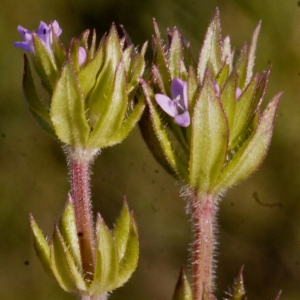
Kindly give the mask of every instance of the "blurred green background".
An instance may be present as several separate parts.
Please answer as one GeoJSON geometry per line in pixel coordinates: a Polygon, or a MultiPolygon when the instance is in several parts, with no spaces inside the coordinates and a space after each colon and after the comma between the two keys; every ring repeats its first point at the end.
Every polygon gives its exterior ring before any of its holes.
{"type": "MultiPolygon", "coordinates": [[[[65,158],[59,143],[39,129],[29,114],[22,94],[21,83],[23,64],[21,50],[13,47],[11,42],[21,40],[16,28],[20,24],[29,29],[36,29],[41,19],[48,23],[56,19],[63,29],[62,40],[66,46],[71,38],[78,35],[87,28],[96,28],[99,37],[108,30],[112,22],[124,25],[136,45],[141,45],[146,39],[151,41],[153,16],[157,19],[162,32],[176,25],[191,42],[195,53],[199,50],[206,29],[217,5],[220,8],[223,36],[230,34],[232,45],[239,49],[244,41],[248,41],[259,20],[263,21],[259,40],[255,71],[261,71],[272,65],[272,70],[265,100],[284,90],[275,126],[274,136],[268,156],[259,171],[249,179],[227,193],[220,204],[218,223],[216,294],[219,299],[225,297],[224,290],[230,286],[243,264],[248,299],[274,299],[279,289],[283,290],[282,300],[300,300],[300,3],[296,0],[154,0],[135,1],[115,0],[63,0],[2,0],[0,8],[0,115],[0,237],[0,300],[31,299],[74,299],[62,291],[55,282],[45,274],[34,252],[28,217],[30,211],[49,237],[52,232],[54,219],[59,220],[69,188],[65,158]],[[264,204],[278,204],[271,207],[264,204]]],[[[111,227],[121,207],[123,196],[127,196],[130,207],[134,210],[139,227],[141,248],[138,268],[129,282],[113,294],[109,299],[138,300],[160,300],[171,299],[181,263],[189,270],[189,246],[192,240],[189,219],[185,212],[185,203],[179,196],[179,186],[154,160],[142,139],[139,130],[135,129],[125,142],[112,148],[105,149],[96,160],[92,177],[94,209],[100,212],[111,227]]]]}

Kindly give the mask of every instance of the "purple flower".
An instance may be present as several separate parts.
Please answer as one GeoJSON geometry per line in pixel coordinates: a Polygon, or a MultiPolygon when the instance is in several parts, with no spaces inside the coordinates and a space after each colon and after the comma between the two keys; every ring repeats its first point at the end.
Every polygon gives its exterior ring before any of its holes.
{"type": "Polygon", "coordinates": [[[171,92],[172,100],[167,96],[163,94],[155,94],[156,101],[161,108],[169,115],[174,118],[175,123],[183,127],[189,126],[190,122],[190,117],[188,108],[187,81],[183,81],[178,78],[173,78],[171,85],[171,92]]]}
{"type": "Polygon", "coordinates": [[[41,21],[39,27],[37,31],[30,31],[25,28],[21,26],[18,26],[18,30],[20,34],[24,39],[24,41],[22,42],[13,42],[14,46],[33,53],[35,52],[34,49],[33,38],[32,34],[36,32],[37,35],[41,40],[44,44],[48,51],[51,53],[51,47],[53,40],[52,32],[52,28],[53,28],[56,35],[58,36],[62,33],[62,29],[59,26],[58,22],[56,21],[48,25],[45,23],[41,21]]]}

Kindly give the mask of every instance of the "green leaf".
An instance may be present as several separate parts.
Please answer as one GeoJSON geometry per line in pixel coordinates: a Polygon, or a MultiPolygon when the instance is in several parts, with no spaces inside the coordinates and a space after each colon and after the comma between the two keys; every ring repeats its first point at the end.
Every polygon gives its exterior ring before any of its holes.
{"type": "Polygon", "coordinates": [[[65,143],[74,147],[84,147],[89,134],[90,130],[85,114],[85,108],[83,96],[79,88],[77,79],[75,73],[74,68],[71,64],[70,57],[64,65],[61,75],[55,87],[53,94],[50,111],[51,119],[54,125],[55,131],[60,140],[65,143]]]}
{"type": "Polygon", "coordinates": [[[117,280],[118,272],[119,268],[117,248],[116,243],[112,234],[105,224],[99,213],[97,217],[96,232],[97,237],[96,248],[96,264],[95,268],[94,279],[91,284],[90,289],[91,294],[101,294],[105,292],[111,291],[114,287],[117,280]]]}
{"type": "Polygon", "coordinates": [[[140,52],[143,57],[145,56],[148,45],[148,41],[146,41],[143,45],[140,52]]]}
{"type": "Polygon", "coordinates": [[[178,77],[182,79],[183,81],[187,81],[188,76],[188,72],[186,68],[183,60],[180,60],[179,63],[179,73],[178,77]]]}
{"type": "Polygon", "coordinates": [[[275,118],[281,94],[274,97],[265,110],[260,118],[258,126],[253,136],[243,151],[239,154],[240,156],[237,161],[234,159],[228,163],[228,164],[223,170],[216,184],[215,191],[218,193],[223,190],[227,189],[229,187],[234,185],[243,180],[253,173],[259,166],[262,162],[268,150],[270,143],[272,135],[274,123],[275,118]]]}
{"type": "Polygon", "coordinates": [[[216,80],[217,83],[219,87],[220,91],[222,90],[223,86],[227,80],[229,75],[229,68],[228,64],[224,63],[221,69],[217,75],[216,80]]]}
{"type": "Polygon", "coordinates": [[[198,91],[197,79],[195,74],[193,68],[190,67],[189,70],[187,82],[188,86],[188,93],[189,107],[190,115],[192,116],[194,112],[194,109],[193,111],[196,101],[197,101],[198,91]]]}
{"type": "Polygon", "coordinates": [[[106,106],[102,112],[98,121],[95,126],[94,130],[92,131],[89,139],[87,145],[94,148],[101,148],[106,147],[112,143],[113,136],[118,132],[124,119],[128,103],[126,87],[126,76],[123,63],[121,61],[117,68],[114,80],[113,93],[111,99],[105,99],[106,106]]]}
{"type": "Polygon", "coordinates": [[[239,55],[236,62],[235,67],[238,77],[238,87],[243,91],[246,85],[247,67],[248,52],[246,43],[245,42],[240,50],[239,55]]]}
{"type": "Polygon", "coordinates": [[[253,103],[251,113],[249,114],[253,113],[259,109],[263,100],[263,98],[265,94],[267,86],[268,80],[270,73],[270,67],[268,70],[261,73],[258,77],[258,84],[255,95],[253,103]]]}
{"type": "Polygon", "coordinates": [[[214,79],[222,66],[221,57],[221,30],[219,10],[217,8],[215,14],[207,30],[203,45],[201,50],[198,64],[197,73],[200,83],[203,82],[206,70],[208,68],[214,79]]]}
{"type": "Polygon", "coordinates": [[[131,45],[127,47],[123,52],[123,57],[124,67],[126,72],[129,76],[132,75],[128,72],[130,72],[130,67],[132,55],[133,55],[134,47],[135,46],[131,45]]]}
{"type": "Polygon", "coordinates": [[[155,84],[157,84],[159,88],[161,93],[163,94],[167,94],[165,89],[165,85],[164,84],[163,79],[159,70],[154,64],[152,67],[152,74],[154,78],[153,82],[155,86],[155,84]]]}
{"type": "Polygon", "coordinates": [[[114,86],[114,81],[115,71],[112,67],[112,63],[108,61],[104,66],[99,75],[96,83],[89,97],[87,102],[89,121],[91,128],[94,128],[102,115],[109,105],[111,103],[114,86]]]}
{"type": "Polygon", "coordinates": [[[194,56],[193,52],[191,48],[191,43],[184,38],[183,37],[183,42],[182,40],[183,45],[183,49],[184,65],[192,68],[196,70],[197,66],[197,63],[194,56]]]}
{"type": "Polygon", "coordinates": [[[176,151],[174,151],[174,144],[170,141],[166,126],[164,125],[155,105],[153,92],[150,88],[145,81],[142,80],[141,83],[146,99],[148,106],[153,127],[155,133],[157,141],[158,140],[164,156],[163,160],[167,160],[168,164],[175,174],[183,179],[183,180],[188,181],[189,176],[188,174],[187,165],[185,160],[178,156],[176,151]]]}
{"type": "Polygon", "coordinates": [[[219,99],[216,95],[213,83],[207,72],[204,84],[194,109],[194,113],[192,125],[192,136],[190,162],[190,183],[198,191],[207,192],[214,184],[220,172],[224,162],[227,150],[228,134],[228,127],[226,117],[219,99]]]}
{"type": "Polygon", "coordinates": [[[104,48],[100,46],[92,60],[88,61],[88,62],[80,71],[78,75],[78,79],[83,95],[84,98],[86,98],[88,94],[94,85],[95,85],[98,74],[103,63],[104,55],[104,48]]]}
{"type": "Polygon", "coordinates": [[[85,50],[86,52],[88,49],[88,38],[90,33],[90,29],[89,31],[88,29],[84,31],[80,36],[78,40],[79,40],[79,46],[83,47],[85,50]]]}
{"type": "Polygon", "coordinates": [[[58,228],[56,227],[54,231],[51,248],[51,267],[54,274],[61,287],[68,292],[87,291],[87,287],[83,277],[74,260],[63,238],[60,233],[58,228]]]}
{"type": "Polygon", "coordinates": [[[74,66],[74,70],[76,71],[76,74],[78,74],[80,69],[79,64],[79,40],[75,38],[74,37],[71,41],[68,55],[71,61],[72,61],[72,65],[74,66]]]}
{"type": "Polygon", "coordinates": [[[221,58],[222,62],[225,62],[229,68],[229,73],[233,72],[232,71],[233,53],[231,49],[230,40],[229,36],[228,36],[224,39],[222,47],[222,56],[221,58]]]}
{"type": "MultiPolygon", "coordinates": [[[[96,48],[96,31],[94,28],[93,33],[92,40],[90,48],[87,53],[87,60],[89,61],[93,59],[95,54],[96,48]]],[[[103,37],[100,43],[98,50],[99,51],[104,41],[104,37],[103,37]]]]}
{"type": "Polygon", "coordinates": [[[60,70],[62,67],[66,58],[66,51],[63,45],[60,40],[56,34],[54,29],[53,26],[51,26],[53,41],[51,45],[51,46],[56,64],[57,65],[57,69],[60,70]]]}
{"type": "Polygon", "coordinates": [[[59,223],[59,229],[62,236],[73,258],[75,263],[78,267],[80,269],[82,268],[81,257],[80,249],[76,224],[75,212],[73,207],[71,195],[69,193],[68,198],[64,212],[59,223]]]}
{"type": "Polygon", "coordinates": [[[136,104],[134,109],[130,114],[123,122],[120,128],[110,140],[111,141],[105,145],[107,146],[111,146],[118,143],[122,142],[129,134],[135,126],[136,124],[140,119],[145,107],[145,103],[142,98],[140,98],[138,103],[136,104]]]}
{"type": "Polygon", "coordinates": [[[113,71],[114,69],[115,71],[122,57],[122,53],[120,44],[119,39],[115,25],[113,23],[110,30],[105,43],[105,59],[106,63],[111,62],[113,71]]]}
{"type": "Polygon", "coordinates": [[[57,79],[59,75],[59,70],[58,70],[53,57],[52,56],[46,48],[44,44],[40,39],[34,32],[32,35],[33,36],[33,40],[35,51],[35,55],[33,55],[33,61],[35,65],[37,71],[41,79],[43,84],[47,90],[51,93],[52,93],[54,87],[57,79]]]}
{"type": "Polygon", "coordinates": [[[182,46],[180,33],[178,31],[176,27],[173,31],[172,41],[169,52],[169,60],[168,58],[169,66],[169,70],[171,77],[171,79],[178,78],[180,74],[180,62],[183,58],[183,46],[182,46]]]}
{"type": "Polygon", "coordinates": [[[123,207],[117,220],[113,231],[117,246],[119,259],[121,259],[124,255],[126,249],[126,245],[128,238],[130,230],[131,219],[129,209],[125,198],[124,200],[123,207]]]}
{"type": "Polygon", "coordinates": [[[55,134],[48,110],[42,102],[37,93],[35,87],[30,68],[30,65],[28,60],[26,54],[24,54],[24,62],[23,85],[23,91],[30,111],[33,116],[41,127],[53,136],[55,136],[55,134]]]}
{"type": "MultiPolygon", "coordinates": [[[[176,178],[179,179],[178,173],[172,168],[169,162],[166,158],[164,152],[155,132],[154,133],[153,125],[151,121],[151,117],[150,114],[149,109],[145,109],[143,114],[139,122],[140,129],[144,139],[157,161],[164,167],[167,172],[176,178]]],[[[145,95],[139,96],[144,99],[145,95]]]]}
{"type": "Polygon", "coordinates": [[[185,274],[183,270],[183,268],[181,268],[180,274],[175,288],[175,292],[173,298],[173,300],[193,300],[192,291],[192,290],[185,274]]]}
{"type": "Polygon", "coordinates": [[[220,96],[221,100],[223,106],[227,117],[229,129],[230,134],[234,123],[235,112],[236,106],[236,89],[237,79],[235,73],[232,73],[232,74],[228,79],[222,91],[220,96]]]}
{"type": "Polygon", "coordinates": [[[164,48],[162,44],[162,40],[160,34],[158,26],[155,19],[153,21],[156,38],[153,39],[154,47],[155,51],[154,64],[158,69],[163,83],[164,89],[166,92],[166,94],[170,94],[170,86],[169,81],[170,77],[167,59],[164,52],[164,48]]]}
{"type": "Polygon", "coordinates": [[[253,70],[255,59],[255,55],[258,37],[260,31],[261,25],[261,20],[254,31],[254,32],[252,36],[251,43],[249,48],[247,64],[246,76],[246,80],[245,85],[247,85],[250,81],[252,77],[253,70]]]}
{"type": "MultiPolygon", "coordinates": [[[[190,67],[188,73],[187,83],[188,87],[188,94],[189,110],[190,116],[193,116],[194,114],[194,110],[195,104],[197,100],[198,94],[198,89],[197,80],[196,76],[192,67],[190,67]]],[[[192,129],[191,131],[192,126],[188,126],[186,129],[187,143],[189,146],[191,141],[191,137],[192,129]]]]}
{"type": "Polygon", "coordinates": [[[32,215],[30,215],[30,222],[34,237],[34,245],[37,255],[39,258],[46,273],[52,277],[54,277],[54,275],[51,269],[50,262],[50,247],[47,241],[39,227],[35,221],[32,215]]]}
{"type": "Polygon", "coordinates": [[[258,78],[256,75],[249,84],[238,100],[235,106],[235,112],[234,119],[230,133],[229,145],[229,149],[233,149],[239,143],[240,139],[240,135],[248,128],[249,122],[252,117],[250,114],[251,110],[253,104],[258,82],[258,78]]]}
{"type": "Polygon", "coordinates": [[[134,229],[136,225],[131,225],[128,239],[127,241],[126,250],[123,257],[119,263],[118,281],[114,288],[116,288],[121,286],[128,281],[134,271],[136,270],[138,262],[139,254],[139,248],[138,237],[137,233],[134,229]]]}
{"type": "Polygon", "coordinates": [[[133,55],[131,59],[130,68],[130,72],[127,74],[128,78],[128,93],[129,93],[137,87],[139,81],[140,75],[141,77],[144,71],[145,65],[144,55],[138,53],[134,55],[133,55]]]}

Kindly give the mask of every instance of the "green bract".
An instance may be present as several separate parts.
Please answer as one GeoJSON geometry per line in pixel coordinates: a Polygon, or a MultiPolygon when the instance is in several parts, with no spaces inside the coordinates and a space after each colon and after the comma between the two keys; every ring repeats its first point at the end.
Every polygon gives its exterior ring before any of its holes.
{"type": "Polygon", "coordinates": [[[109,230],[101,216],[98,213],[96,228],[96,258],[94,275],[92,273],[92,280],[88,279],[83,275],[78,235],[76,227],[75,214],[70,195],[63,214],[58,226],[55,226],[53,237],[50,241],[47,241],[34,219],[31,215],[31,225],[34,235],[35,248],[38,256],[44,268],[48,274],[54,277],[65,291],[83,295],[98,297],[117,288],[123,285],[130,277],[136,268],[139,254],[138,236],[136,223],[125,201],[119,217],[113,231],[109,230]]]}
{"type": "MultiPolygon", "coordinates": [[[[247,300],[246,290],[245,290],[243,274],[243,267],[242,267],[237,278],[235,279],[234,284],[231,289],[227,292],[226,293],[227,297],[223,299],[225,300],[247,300]]],[[[276,300],[280,300],[281,292],[281,290],[277,295],[275,299],[276,300]]]]}
{"type": "Polygon", "coordinates": [[[260,108],[268,80],[269,70],[258,74],[253,74],[256,46],[260,25],[255,29],[251,41],[250,46],[244,45],[236,59],[234,59],[229,37],[222,40],[219,13],[217,9],[215,16],[209,25],[199,57],[198,63],[196,63],[190,49],[190,45],[181,35],[176,28],[168,31],[168,43],[164,46],[159,30],[154,20],[155,35],[154,40],[154,58],[151,77],[149,81],[140,80],[148,107],[140,122],[141,130],[145,140],[159,162],[172,174],[177,178],[201,193],[210,193],[216,195],[246,178],[259,167],[267,152],[270,142],[280,94],[273,98],[261,114],[260,108]],[[172,100],[170,86],[175,77],[187,83],[188,108],[191,120],[191,124],[187,127],[181,127],[174,122],[173,118],[164,112],[155,100],[155,94],[165,94],[172,100]]]}
{"type": "Polygon", "coordinates": [[[33,38],[35,51],[32,55],[34,66],[43,86],[49,94],[49,100],[42,99],[36,89],[27,56],[24,54],[24,66],[23,89],[30,111],[39,124],[50,133],[58,138],[64,143],[76,149],[97,149],[110,146],[120,142],[127,136],[141,116],[144,108],[143,97],[136,103],[134,98],[137,90],[139,77],[143,75],[145,64],[144,55],[148,44],[144,44],[139,54],[131,43],[126,43],[125,38],[119,39],[115,26],[113,24],[108,34],[103,37],[98,48],[94,47],[97,39],[94,31],[91,46],[88,46],[89,31],[84,32],[79,39],[73,39],[68,50],[64,49],[58,37],[53,33],[52,52],[47,51],[46,47],[34,33],[33,38]],[[80,55],[83,51],[87,55],[84,62],[80,64],[80,55]]]}
{"type": "Polygon", "coordinates": [[[176,285],[174,294],[173,299],[174,300],[192,300],[193,298],[192,294],[192,290],[189,283],[187,278],[183,270],[184,269],[181,269],[178,281],[176,285]]]}

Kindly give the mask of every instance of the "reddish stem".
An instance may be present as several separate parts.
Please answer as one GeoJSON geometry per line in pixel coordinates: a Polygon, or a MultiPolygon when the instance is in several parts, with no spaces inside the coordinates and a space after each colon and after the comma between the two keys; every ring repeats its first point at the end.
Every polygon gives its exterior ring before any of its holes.
{"type": "Polygon", "coordinates": [[[89,162],[84,160],[75,159],[73,158],[70,164],[71,179],[72,191],[72,195],[75,212],[76,220],[77,232],[79,241],[82,263],[83,271],[87,279],[92,279],[94,271],[95,257],[95,240],[93,219],[91,206],[90,191],[90,183],[89,162]]]}
{"type": "Polygon", "coordinates": [[[191,206],[192,220],[194,228],[194,238],[192,258],[193,282],[193,300],[202,300],[207,296],[212,295],[213,283],[213,259],[214,237],[214,230],[215,208],[214,198],[208,194],[201,196],[195,194],[191,201],[191,206]]]}

